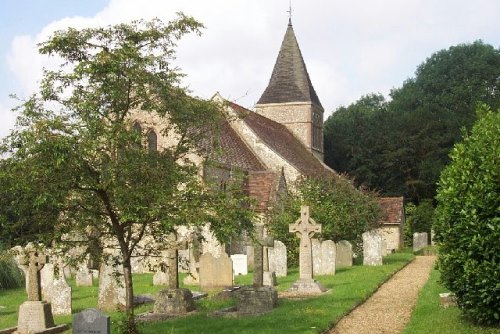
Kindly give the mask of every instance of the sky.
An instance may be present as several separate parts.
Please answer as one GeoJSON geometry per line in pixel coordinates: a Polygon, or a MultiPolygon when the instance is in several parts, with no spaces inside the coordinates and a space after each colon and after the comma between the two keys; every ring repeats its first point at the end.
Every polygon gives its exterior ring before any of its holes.
{"type": "MultiPolygon", "coordinates": [[[[15,114],[10,110],[20,102],[9,98],[9,93],[24,98],[37,91],[44,66],[53,66],[53,60],[38,55],[36,44],[49,38],[54,31],[70,27],[79,28],[110,25],[142,18],[147,19],[157,17],[165,21],[173,19],[178,11],[190,15],[205,25],[202,36],[188,35],[179,42],[176,63],[186,75],[184,83],[196,97],[209,98],[218,92],[227,99],[252,109],[267,85],[288,23],[290,0],[37,0],[0,0],[0,138],[6,136],[15,125],[15,114]]],[[[416,67],[435,52],[462,43],[470,43],[479,39],[498,48],[500,44],[500,0],[291,0],[292,23],[313,85],[328,116],[340,106],[350,104],[368,93],[380,93],[388,97],[391,89],[400,87],[406,79],[413,77],[416,67]]]]}

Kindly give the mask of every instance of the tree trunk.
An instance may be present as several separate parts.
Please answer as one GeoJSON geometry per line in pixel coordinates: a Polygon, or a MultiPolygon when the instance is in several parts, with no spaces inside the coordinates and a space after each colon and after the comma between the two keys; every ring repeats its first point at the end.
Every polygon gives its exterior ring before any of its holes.
{"type": "Polygon", "coordinates": [[[125,312],[126,310],[127,315],[133,315],[133,287],[132,274],[130,257],[126,257],[124,260],[123,267],[123,271],[125,284],[126,294],[126,307],[125,312]]]}

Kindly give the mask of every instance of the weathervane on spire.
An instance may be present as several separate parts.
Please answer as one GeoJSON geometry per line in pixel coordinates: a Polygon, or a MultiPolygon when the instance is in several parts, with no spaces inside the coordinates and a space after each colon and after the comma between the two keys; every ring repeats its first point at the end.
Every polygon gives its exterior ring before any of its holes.
{"type": "Polygon", "coordinates": [[[289,14],[289,25],[291,25],[292,11],[292,1],[290,0],[289,3],[289,10],[287,11],[289,14]]]}

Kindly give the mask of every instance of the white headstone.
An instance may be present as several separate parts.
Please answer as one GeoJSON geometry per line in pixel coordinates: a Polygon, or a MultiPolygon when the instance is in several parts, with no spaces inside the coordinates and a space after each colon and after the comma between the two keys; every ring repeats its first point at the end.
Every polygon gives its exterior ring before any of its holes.
{"type": "Polygon", "coordinates": [[[362,235],[363,239],[363,264],[373,266],[382,265],[382,237],[374,230],[366,232],[362,235]]]}
{"type": "Polygon", "coordinates": [[[54,281],[52,288],[53,288],[53,292],[51,301],[52,309],[52,313],[55,315],[71,315],[72,311],[72,290],[63,277],[58,279],[54,281]]]}
{"type": "Polygon", "coordinates": [[[50,302],[52,297],[52,289],[54,281],[54,265],[51,263],[46,263],[40,272],[41,283],[42,295],[43,300],[50,302]]]}
{"type": "Polygon", "coordinates": [[[319,275],[321,275],[322,262],[321,251],[321,244],[320,240],[316,239],[311,239],[312,251],[313,276],[319,275]]]}
{"type": "Polygon", "coordinates": [[[274,271],[277,277],[287,277],[287,252],[285,244],[279,240],[275,240],[273,248],[269,248],[268,252],[269,260],[269,269],[272,273],[274,271]]]}
{"type": "Polygon", "coordinates": [[[331,240],[326,240],[321,243],[321,275],[334,275],[336,267],[336,248],[335,243],[331,240]]]}
{"type": "Polygon", "coordinates": [[[243,254],[234,254],[230,256],[233,263],[233,268],[234,274],[235,276],[240,275],[244,275],[248,274],[248,270],[247,265],[248,261],[247,259],[247,255],[243,254]]]}

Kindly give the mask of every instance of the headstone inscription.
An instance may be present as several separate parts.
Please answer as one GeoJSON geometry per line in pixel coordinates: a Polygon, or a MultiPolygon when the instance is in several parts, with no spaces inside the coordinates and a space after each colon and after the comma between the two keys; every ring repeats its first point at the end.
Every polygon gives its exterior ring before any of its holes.
{"type": "Polygon", "coordinates": [[[87,309],[74,315],[72,324],[73,334],[110,334],[110,317],[96,309],[87,309]]]}
{"type": "Polygon", "coordinates": [[[327,290],[320,284],[313,279],[313,274],[312,249],[311,239],[314,234],[321,232],[321,225],[316,223],[309,215],[309,206],[301,206],[301,216],[295,223],[289,226],[289,233],[295,233],[300,237],[299,260],[299,279],[295,282],[290,290],[295,292],[308,294],[321,293],[327,290]]]}

